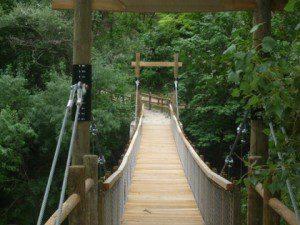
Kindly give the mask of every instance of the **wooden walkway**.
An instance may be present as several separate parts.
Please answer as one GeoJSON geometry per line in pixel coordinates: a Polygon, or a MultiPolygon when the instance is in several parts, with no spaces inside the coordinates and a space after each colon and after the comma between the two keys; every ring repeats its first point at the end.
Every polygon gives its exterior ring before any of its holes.
{"type": "Polygon", "coordinates": [[[143,125],[141,144],[137,160],[137,164],[135,169],[133,181],[125,208],[124,215],[122,221],[123,225],[186,225],[205,225],[198,209],[192,193],[185,177],[176,148],[171,130],[170,119],[161,114],[146,110],[143,125]]]}

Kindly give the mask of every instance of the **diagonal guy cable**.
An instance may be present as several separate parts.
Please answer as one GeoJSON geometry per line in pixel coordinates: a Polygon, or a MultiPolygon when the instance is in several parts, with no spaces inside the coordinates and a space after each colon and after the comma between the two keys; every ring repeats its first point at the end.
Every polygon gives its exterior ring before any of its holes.
{"type": "Polygon", "coordinates": [[[73,125],[72,134],[71,138],[70,143],[66,165],[63,182],[61,192],[58,210],[58,215],[56,219],[56,225],[60,225],[60,220],[62,212],[62,208],[64,200],[67,184],[67,183],[69,172],[71,161],[71,159],[73,148],[74,143],[77,129],[77,126],[80,109],[82,105],[83,90],[82,86],[84,86],[85,85],[80,82],[78,84],[77,95],[76,110],[75,117],[73,125]]]}
{"type": "MultiPolygon", "coordinates": [[[[230,153],[226,156],[226,160],[228,158],[234,153],[236,147],[239,140],[241,136],[243,128],[242,130],[243,125],[247,122],[246,121],[248,116],[249,111],[247,109],[244,114],[242,124],[241,122],[239,126],[238,127],[238,132],[236,137],[234,143],[230,149],[230,153]]],[[[228,164],[228,162],[229,161],[225,160],[224,166],[223,167],[220,173],[220,174],[223,173],[228,164]]]]}
{"type": "MultiPolygon", "coordinates": [[[[288,190],[289,194],[294,210],[299,225],[300,225],[300,219],[299,210],[298,210],[296,201],[291,185],[289,178],[286,179],[286,183],[288,190]]],[[[275,134],[273,125],[270,121],[269,126],[271,133],[272,138],[274,142],[274,143],[276,147],[278,143],[275,134]]],[[[287,137],[285,139],[288,144],[288,138],[285,130],[284,127],[281,126],[282,133],[287,137]]],[[[278,156],[278,158],[282,161],[283,161],[283,157],[281,153],[282,152],[277,152],[278,156]]],[[[282,164],[281,166],[282,170],[285,170],[285,168],[282,164]]]]}
{"type": "Polygon", "coordinates": [[[42,223],[43,218],[47,202],[54,174],[58,158],[63,137],[64,136],[67,119],[71,108],[72,108],[74,100],[75,93],[77,88],[77,85],[73,85],[72,87],[71,85],[71,91],[68,103],[66,107],[66,109],[64,117],[59,136],[54,156],[52,163],[50,172],[45,191],[44,195],[43,200],[39,214],[37,225],[41,225],[42,223]]]}

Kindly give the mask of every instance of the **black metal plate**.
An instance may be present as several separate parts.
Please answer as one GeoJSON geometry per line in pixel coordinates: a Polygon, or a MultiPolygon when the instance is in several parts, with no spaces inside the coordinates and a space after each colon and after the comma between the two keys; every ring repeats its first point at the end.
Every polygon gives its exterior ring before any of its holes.
{"type": "MultiPolygon", "coordinates": [[[[92,78],[92,69],[91,65],[87,65],[82,64],[78,65],[73,65],[73,71],[72,84],[76,84],[80,81],[85,84],[88,85],[87,91],[83,98],[83,103],[81,107],[80,112],[78,119],[78,121],[90,121],[91,119],[91,98],[92,78]]],[[[75,114],[76,106],[74,106],[73,109],[73,115],[75,114]]]]}

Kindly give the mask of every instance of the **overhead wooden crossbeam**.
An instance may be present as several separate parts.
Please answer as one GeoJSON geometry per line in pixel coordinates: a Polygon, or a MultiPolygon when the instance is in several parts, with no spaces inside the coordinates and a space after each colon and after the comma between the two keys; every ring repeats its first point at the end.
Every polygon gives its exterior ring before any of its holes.
{"type": "MultiPolygon", "coordinates": [[[[139,63],[140,67],[175,67],[175,62],[146,62],[142,61],[139,63]]],[[[131,62],[131,67],[136,67],[136,62],[131,62]]],[[[178,62],[178,67],[182,67],[182,62],[178,62]]]]}
{"type": "MultiPolygon", "coordinates": [[[[211,12],[234,11],[243,11],[254,10],[256,7],[256,0],[184,0],[186,1],[180,0],[92,0],[92,10],[108,11],[131,12],[211,12]]],[[[52,5],[53,9],[74,9],[74,0],[53,0],[52,5]]],[[[272,10],[282,10],[287,2],[287,0],[272,0],[272,10]]]]}
{"type": "Polygon", "coordinates": [[[179,58],[178,53],[174,54],[174,61],[172,62],[150,62],[140,61],[141,56],[140,53],[136,53],[136,61],[131,62],[131,67],[135,67],[135,73],[137,78],[141,77],[140,76],[140,68],[143,67],[173,67],[174,69],[174,76],[177,80],[178,76],[178,68],[183,66],[183,63],[178,61],[179,58]]]}

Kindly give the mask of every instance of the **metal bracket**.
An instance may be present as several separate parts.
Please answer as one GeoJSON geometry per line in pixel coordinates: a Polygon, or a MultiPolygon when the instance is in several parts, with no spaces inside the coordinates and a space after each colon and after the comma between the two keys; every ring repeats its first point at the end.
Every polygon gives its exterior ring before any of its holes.
{"type": "MultiPolygon", "coordinates": [[[[92,67],[93,66],[89,65],[79,64],[81,65],[73,65],[73,71],[72,84],[76,84],[80,82],[85,84],[86,92],[83,96],[83,100],[78,119],[78,121],[90,121],[91,119],[91,95],[92,81],[91,77],[92,73],[92,67]]],[[[75,111],[75,107],[73,107],[73,116],[75,111]]]]}

